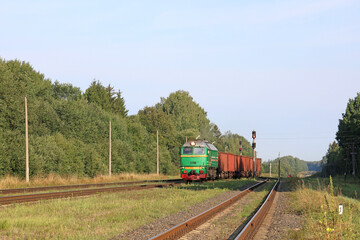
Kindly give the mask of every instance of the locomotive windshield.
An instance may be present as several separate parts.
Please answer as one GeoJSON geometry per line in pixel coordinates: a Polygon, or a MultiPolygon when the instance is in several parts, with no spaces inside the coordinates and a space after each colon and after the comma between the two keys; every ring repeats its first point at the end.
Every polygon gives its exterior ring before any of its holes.
{"type": "Polygon", "coordinates": [[[192,149],[194,148],[190,147],[184,147],[183,150],[183,154],[192,154],[192,149]]]}
{"type": "Polygon", "coordinates": [[[205,154],[205,149],[203,148],[194,148],[194,154],[205,154]]]}

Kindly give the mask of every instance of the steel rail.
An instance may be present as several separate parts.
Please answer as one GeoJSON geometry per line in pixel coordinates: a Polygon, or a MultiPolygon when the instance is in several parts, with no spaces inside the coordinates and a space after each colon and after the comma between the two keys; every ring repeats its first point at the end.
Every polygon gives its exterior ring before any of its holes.
{"type": "Polygon", "coordinates": [[[34,201],[51,199],[62,198],[75,197],[82,196],[91,195],[103,192],[113,192],[124,191],[139,190],[155,188],[171,187],[182,184],[180,183],[166,183],[162,184],[155,184],[143,185],[129,186],[115,187],[101,188],[87,189],[67,191],[58,192],[44,193],[30,194],[24,195],[6,196],[0,197],[0,205],[5,205],[15,203],[26,202],[30,202],[34,201]]]}
{"type": "Polygon", "coordinates": [[[183,180],[181,179],[169,179],[167,180],[147,180],[143,181],[123,182],[99,183],[93,184],[86,184],[70,185],[50,186],[39,187],[23,188],[4,189],[0,189],[0,194],[12,194],[17,193],[36,192],[42,191],[57,190],[73,189],[80,188],[86,188],[97,187],[110,186],[123,185],[140,184],[144,183],[163,182],[183,182],[183,180]]]}
{"type": "Polygon", "coordinates": [[[267,196],[265,200],[255,214],[249,221],[245,226],[245,227],[241,229],[242,230],[238,229],[227,239],[244,240],[253,239],[257,231],[261,225],[273,202],[280,182],[280,179],[277,179],[277,182],[267,196]]]}
{"type": "Polygon", "coordinates": [[[177,239],[196,228],[205,222],[213,217],[218,213],[222,211],[234,203],[245,195],[261,185],[267,182],[269,180],[265,180],[265,181],[257,183],[254,185],[242,191],[238,194],[221,203],[210,209],[184,222],[177,225],[166,231],[155,236],[150,240],[160,240],[167,239],[165,240],[173,239],[177,239]]]}

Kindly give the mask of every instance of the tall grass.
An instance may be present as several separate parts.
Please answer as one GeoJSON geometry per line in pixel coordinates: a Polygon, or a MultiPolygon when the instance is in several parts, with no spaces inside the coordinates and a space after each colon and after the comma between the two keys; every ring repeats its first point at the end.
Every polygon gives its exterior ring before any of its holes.
{"type": "Polygon", "coordinates": [[[326,186],[322,180],[309,181],[305,181],[297,179],[293,182],[297,189],[289,195],[292,197],[291,206],[294,212],[302,215],[305,220],[303,229],[299,232],[290,234],[290,239],[360,239],[360,203],[358,200],[341,195],[341,191],[336,190],[339,186],[341,190],[341,185],[334,187],[332,178],[329,178],[326,186]],[[339,216],[339,204],[342,204],[344,208],[343,214],[339,216]],[[314,189],[314,182],[316,186],[314,189]]]}

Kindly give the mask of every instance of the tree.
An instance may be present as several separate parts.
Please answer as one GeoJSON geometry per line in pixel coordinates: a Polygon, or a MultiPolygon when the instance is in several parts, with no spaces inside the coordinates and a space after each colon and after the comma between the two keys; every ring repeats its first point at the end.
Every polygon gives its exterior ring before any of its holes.
{"type": "Polygon", "coordinates": [[[57,99],[74,100],[79,100],[81,97],[82,93],[80,89],[81,88],[75,87],[71,84],[65,84],[67,83],[62,84],[57,81],[55,81],[52,85],[52,96],[57,99]]]}
{"type": "Polygon", "coordinates": [[[126,117],[128,113],[128,109],[127,111],[125,104],[125,101],[120,90],[117,93],[116,91],[116,96],[112,101],[112,112],[119,115],[123,117],[126,117]]]}
{"type": "MultiPolygon", "coordinates": [[[[360,144],[360,93],[357,93],[357,96],[353,99],[349,99],[345,112],[342,115],[343,118],[339,120],[338,130],[336,134],[336,140],[338,141],[339,145],[342,150],[342,160],[337,161],[346,167],[347,163],[345,159],[350,159],[350,154],[354,154],[351,157],[352,173],[355,174],[360,158],[359,154],[360,144]],[[355,158],[357,154],[357,159],[355,158]]],[[[339,165],[335,167],[340,167],[339,165]]]]}
{"type": "Polygon", "coordinates": [[[170,116],[175,124],[177,130],[180,131],[187,129],[196,129],[200,130],[209,126],[210,122],[207,117],[207,114],[203,108],[201,108],[199,104],[193,101],[193,99],[187,91],[180,90],[173,93],[171,93],[168,98],[161,98],[161,102],[155,107],[160,109],[170,116]]]}
{"type": "Polygon", "coordinates": [[[84,96],[86,100],[90,103],[94,103],[99,106],[103,109],[106,110],[110,110],[111,108],[111,96],[104,86],[98,81],[94,80],[91,84],[90,86],[85,92],[84,96]]]}
{"type": "Polygon", "coordinates": [[[333,141],[333,143],[329,144],[329,147],[325,156],[322,161],[323,168],[322,172],[326,175],[331,175],[342,174],[345,170],[345,165],[342,164],[341,150],[340,147],[336,141],[333,141]]]}
{"type": "Polygon", "coordinates": [[[91,84],[89,88],[85,91],[84,97],[86,98],[89,103],[94,103],[99,106],[106,111],[118,114],[123,117],[126,117],[128,112],[125,107],[125,101],[121,94],[121,91],[115,92],[113,87],[109,84],[106,88],[98,81],[94,80],[91,84]]]}

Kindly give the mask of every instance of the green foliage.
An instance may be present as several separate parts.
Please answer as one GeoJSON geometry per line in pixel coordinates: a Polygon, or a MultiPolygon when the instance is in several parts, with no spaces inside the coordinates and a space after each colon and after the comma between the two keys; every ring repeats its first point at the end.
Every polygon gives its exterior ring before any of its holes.
{"type": "Polygon", "coordinates": [[[161,102],[155,107],[163,111],[168,115],[169,115],[172,120],[175,124],[176,130],[181,131],[187,129],[198,129],[199,131],[209,126],[210,122],[207,118],[207,114],[203,108],[201,108],[199,104],[195,102],[188,92],[180,90],[173,93],[171,93],[168,98],[161,98],[161,102]]]}
{"type": "Polygon", "coordinates": [[[91,176],[108,173],[109,144],[109,120],[112,124],[112,173],[130,172],[151,173],[156,171],[156,131],[159,131],[160,172],[168,174],[178,174],[180,158],[179,153],[179,147],[187,140],[194,139],[199,135],[204,139],[214,143],[220,150],[239,154],[239,141],[243,141],[243,154],[251,155],[251,147],[249,142],[242,136],[228,132],[222,135],[217,125],[210,122],[204,109],[200,107],[186,91],[179,91],[172,93],[166,98],[161,98],[161,102],[152,107],[146,107],[133,116],[127,116],[128,112],[125,107],[125,102],[120,90],[116,91],[111,85],[104,87],[99,81],[94,80],[83,94],[80,89],[69,84],[62,84],[57,81],[53,83],[42,74],[34,70],[30,64],[16,60],[12,61],[0,60],[0,176],[8,174],[25,177],[25,133],[24,100],[27,95],[29,132],[30,176],[43,175],[54,173],[64,175],[91,176]]]}
{"type": "Polygon", "coordinates": [[[79,87],[74,87],[70,84],[62,84],[57,81],[55,81],[53,85],[52,83],[52,96],[57,99],[72,100],[79,100],[81,97],[82,93],[79,87]]]}
{"type": "Polygon", "coordinates": [[[225,134],[220,137],[218,144],[215,143],[216,146],[218,146],[219,150],[225,152],[229,152],[240,155],[240,140],[242,143],[242,155],[252,156],[253,155],[252,150],[253,152],[252,147],[249,141],[248,141],[243,137],[237,134],[234,134],[229,131],[228,130],[225,134]]]}
{"type": "MultiPolygon", "coordinates": [[[[290,175],[295,176],[300,172],[304,171],[308,171],[308,169],[307,162],[298,158],[291,156],[285,156],[280,158],[280,172],[282,177],[285,177],[290,174],[290,175]]],[[[272,174],[276,175],[277,177],[278,173],[278,169],[279,159],[274,160],[262,163],[263,171],[264,172],[269,173],[270,171],[270,163],[271,161],[272,167],[272,174]]]]}
{"type": "Polygon", "coordinates": [[[85,92],[84,96],[86,100],[90,103],[94,103],[99,106],[106,111],[114,113],[124,117],[126,117],[128,112],[125,107],[125,102],[122,96],[120,91],[116,92],[115,92],[113,87],[109,85],[106,89],[99,81],[94,80],[91,84],[90,86],[85,92]]]}
{"type": "Polygon", "coordinates": [[[354,170],[357,175],[359,175],[359,168],[356,166],[360,166],[360,98],[360,93],[357,93],[357,96],[353,99],[349,99],[345,111],[342,115],[342,119],[339,120],[338,129],[336,134],[336,138],[337,142],[334,141],[329,147],[325,157],[322,161],[323,167],[323,172],[325,175],[336,174],[351,174],[354,170]],[[357,153],[357,159],[353,162],[355,163],[353,166],[351,153],[353,152],[357,153]],[[353,167],[355,165],[355,170],[353,167]]]}

